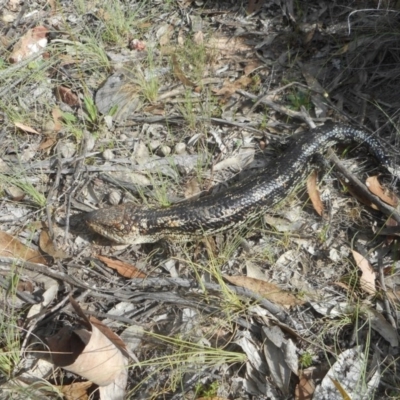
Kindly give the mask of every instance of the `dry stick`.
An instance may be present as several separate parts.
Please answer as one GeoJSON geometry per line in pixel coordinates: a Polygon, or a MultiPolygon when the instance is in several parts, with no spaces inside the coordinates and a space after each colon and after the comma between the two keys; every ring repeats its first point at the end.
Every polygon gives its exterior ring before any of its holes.
{"type": "Polygon", "coordinates": [[[386,316],[392,326],[396,329],[397,329],[396,322],[393,317],[391,311],[390,305],[387,294],[387,289],[386,289],[384,273],[382,262],[382,258],[379,258],[378,262],[379,272],[379,280],[381,287],[382,290],[384,294],[383,297],[383,301],[386,313],[386,316]]]}
{"type": "MultiPolygon", "coordinates": [[[[211,119],[210,117],[209,119],[210,121],[215,123],[220,124],[237,127],[244,129],[248,130],[247,131],[256,133],[263,134],[269,137],[280,137],[277,135],[273,134],[264,132],[249,125],[249,123],[240,123],[233,121],[229,121],[224,119],[212,117],[211,119]]],[[[205,117],[199,117],[196,119],[202,120],[204,121],[208,119],[205,117]]]]}
{"type": "MultiPolygon", "coordinates": [[[[176,286],[186,288],[193,288],[193,284],[202,286],[208,290],[223,291],[220,285],[211,283],[203,282],[200,283],[180,278],[146,278],[144,279],[136,279],[130,281],[130,286],[138,287],[142,289],[155,287],[176,286]]],[[[229,285],[225,285],[238,295],[257,301],[260,305],[264,307],[280,321],[285,323],[287,317],[283,309],[254,292],[246,288],[229,285]]]]}
{"type": "Polygon", "coordinates": [[[309,89],[309,87],[305,85],[298,82],[292,82],[288,84],[276,89],[267,92],[259,96],[255,97],[255,101],[251,108],[250,109],[245,115],[247,116],[252,113],[257,106],[261,103],[262,103],[269,98],[267,97],[273,96],[281,92],[294,85],[309,89]]]}
{"type": "Polygon", "coordinates": [[[266,105],[270,107],[274,110],[280,113],[288,116],[293,118],[297,118],[303,120],[304,120],[304,116],[303,113],[294,111],[284,106],[278,104],[266,98],[257,99],[259,97],[243,90],[239,89],[235,92],[253,100],[257,100],[261,103],[266,105]]]}
{"type": "MultiPolygon", "coordinates": [[[[9,265],[15,265],[44,275],[69,284],[74,287],[90,290],[92,296],[98,297],[102,297],[115,300],[116,298],[125,301],[131,300],[135,293],[126,293],[119,294],[118,290],[110,295],[111,289],[104,289],[97,287],[92,287],[65,273],[54,271],[45,265],[33,263],[8,257],[0,257],[0,262],[9,265]]],[[[131,280],[129,285],[138,288],[149,288],[171,286],[189,288],[197,287],[199,283],[179,278],[147,278],[145,279],[139,279],[131,280]]],[[[257,293],[245,288],[227,285],[228,288],[238,295],[246,297],[256,301],[273,315],[280,321],[286,323],[287,316],[284,310],[273,303],[265,299],[257,293]]],[[[205,289],[220,292],[223,290],[219,284],[202,283],[205,289]]]]}
{"type": "Polygon", "coordinates": [[[53,184],[51,189],[49,191],[46,202],[46,210],[48,226],[49,230],[49,234],[52,239],[54,238],[54,234],[52,221],[51,214],[51,207],[53,194],[58,187],[60,182],[62,166],[60,153],[57,150],[57,157],[56,176],[53,184]]]}
{"type": "MultiPolygon", "coordinates": [[[[8,266],[15,266],[45,275],[57,280],[67,283],[74,287],[91,290],[93,293],[92,294],[96,295],[96,291],[101,290],[98,288],[93,288],[86,284],[87,283],[82,282],[77,279],[72,277],[65,273],[61,272],[57,272],[52,270],[47,266],[22,260],[18,260],[10,257],[6,257],[0,256],[0,264],[4,264],[8,266]]],[[[109,298],[114,298],[113,296],[109,296],[109,298]]],[[[103,295],[107,296],[106,294],[103,295]]]]}
{"type": "Polygon", "coordinates": [[[364,184],[355,176],[346,169],[343,164],[336,155],[330,148],[328,151],[329,159],[335,164],[335,168],[347,179],[349,185],[353,187],[357,190],[359,194],[372,203],[376,205],[381,212],[389,217],[393,218],[396,222],[400,223],[400,216],[396,209],[392,207],[385,203],[376,196],[372,194],[364,184]]]}

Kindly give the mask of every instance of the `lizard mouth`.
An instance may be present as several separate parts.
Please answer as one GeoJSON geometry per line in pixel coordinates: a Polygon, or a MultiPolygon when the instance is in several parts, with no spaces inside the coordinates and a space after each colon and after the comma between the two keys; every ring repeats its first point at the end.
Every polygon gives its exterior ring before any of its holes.
{"type": "Polygon", "coordinates": [[[118,242],[118,236],[113,235],[113,233],[121,231],[124,227],[123,222],[124,221],[125,207],[121,206],[118,206],[105,209],[101,209],[88,213],[85,217],[85,221],[89,228],[103,236],[107,238],[118,242]]]}

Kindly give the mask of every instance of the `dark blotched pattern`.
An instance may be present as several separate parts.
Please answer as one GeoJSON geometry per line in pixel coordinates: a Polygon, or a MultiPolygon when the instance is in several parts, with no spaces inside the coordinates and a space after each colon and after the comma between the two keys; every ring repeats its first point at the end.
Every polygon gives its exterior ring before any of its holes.
{"type": "Polygon", "coordinates": [[[324,125],[295,137],[290,147],[279,159],[268,165],[266,169],[235,185],[223,192],[201,198],[197,200],[182,202],[166,209],[153,209],[138,207],[128,203],[106,209],[101,209],[88,214],[86,220],[90,228],[115,242],[133,244],[154,242],[161,239],[176,240],[188,240],[213,234],[230,229],[259,216],[264,210],[275,205],[286,197],[304,178],[308,174],[313,157],[317,154],[322,153],[332,146],[338,143],[355,142],[366,145],[371,153],[383,164],[388,166],[389,162],[383,147],[378,140],[366,132],[344,125],[324,125]]]}

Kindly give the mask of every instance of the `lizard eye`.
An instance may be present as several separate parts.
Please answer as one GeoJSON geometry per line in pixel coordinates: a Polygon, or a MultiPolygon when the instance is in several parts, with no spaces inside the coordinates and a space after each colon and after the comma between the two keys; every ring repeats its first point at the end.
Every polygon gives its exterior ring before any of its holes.
{"type": "Polygon", "coordinates": [[[114,224],[114,228],[118,231],[123,231],[125,227],[123,223],[116,223],[118,224],[114,224]]]}

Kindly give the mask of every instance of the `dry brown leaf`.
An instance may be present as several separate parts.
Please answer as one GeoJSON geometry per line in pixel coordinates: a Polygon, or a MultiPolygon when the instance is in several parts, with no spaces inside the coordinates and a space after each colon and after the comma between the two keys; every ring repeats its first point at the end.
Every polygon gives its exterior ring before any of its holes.
{"type": "Polygon", "coordinates": [[[261,63],[257,60],[256,60],[249,62],[244,68],[244,73],[247,77],[249,75],[255,70],[259,67],[260,67],[261,63]]]}
{"type": "Polygon", "coordinates": [[[60,86],[56,88],[56,97],[63,102],[68,105],[72,107],[74,106],[78,106],[80,103],[78,96],[74,93],[73,93],[71,89],[64,86],[60,86]]]}
{"type": "Polygon", "coordinates": [[[398,199],[394,193],[389,190],[382,187],[379,181],[377,176],[371,176],[373,177],[369,177],[366,181],[366,185],[371,192],[375,195],[379,197],[382,201],[392,206],[392,207],[396,207],[398,204],[398,199]]]}
{"type": "Polygon", "coordinates": [[[159,115],[164,116],[165,114],[165,109],[164,109],[162,104],[151,104],[143,108],[143,112],[147,112],[152,114],[155,115],[159,115]]]}
{"type": "Polygon", "coordinates": [[[58,107],[55,107],[52,111],[52,115],[54,123],[54,132],[58,133],[62,128],[62,124],[61,122],[63,118],[63,115],[61,111],[58,107]]]}
{"type": "Polygon", "coordinates": [[[315,389],[315,382],[313,378],[309,375],[305,373],[301,373],[300,379],[295,389],[295,399],[298,400],[311,400],[313,396],[315,389]]]}
{"type": "Polygon", "coordinates": [[[53,336],[45,338],[50,353],[52,363],[69,371],[77,374],[102,387],[113,386],[115,382],[120,382],[120,389],[124,390],[127,378],[127,359],[121,350],[113,343],[109,339],[101,330],[91,323],[75,300],[70,297],[71,304],[79,317],[83,328],[79,329],[73,329],[69,326],[65,326],[53,336]]]}
{"type": "Polygon", "coordinates": [[[129,264],[119,260],[115,260],[107,257],[98,255],[97,258],[103,262],[110,268],[116,270],[118,273],[126,278],[145,278],[147,275],[132,265],[129,264]]]}
{"type": "Polygon", "coordinates": [[[56,144],[56,139],[54,138],[48,138],[41,142],[40,146],[39,144],[39,149],[42,150],[46,150],[52,147],[56,144]]]}
{"type": "Polygon", "coordinates": [[[40,248],[44,253],[48,254],[54,258],[57,259],[62,259],[68,257],[68,254],[63,251],[64,250],[58,249],[56,248],[52,240],[49,235],[47,230],[42,230],[40,234],[39,243],[40,248]]]}
{"type": "Polygon", "coordinates": [[[307,181],[307,190],[311,201],[316,212],[321,216],[323,215],[324,207],[320,197],[318,188],[317,183],[317,172],[314,170],[310,175],[307,181]]]}
{"type": "Polygon", "coordinates": [[[99,320],[93,316],[90,316],[89,319],[90,323],[102,332],[102,334],[106,336],[115,346],[127,356],[128,356],[127,352],[126,345],[120,337],[112,331],[109,327],[104,324],[99,320]]]}
{"type": "Polygon", "coordinates": [[[247,87],[252,81],[253,80],[249,77],[244,75],[241,77],[233,82],[225,81],[222,87],[222,88],[213,90],[216,95],[219,96],[229,97],[235,93],[237,89],[243,89],[247,87]]]}
{"type": "Polygon", "coordinates": [[[77,374],[101,386],[111,384],[114,378],[114,374],[120,369],[124,368],[124,364],[122,361],[122,354],[97,328],[92,327],[91,331],[84,329],[77,329],[73,330],[69,327],[65,326],[53,336],[46,338],[46,342],[52,357],[52,361],[55,365],[77,374]]]}
{"type": "Polygon", "coordinates": [[[18,128],[24,131],[29,133],[40,134],[39,132],[29,126],[26,125],[18,122],[15,122],[14,125],[18,128]]]}
{"type": "Polygon", "coordinates": [[[304,304],[304,301],[297,299],[292,293],[283,290],[276,285],[272,283],[257,279],[244,276],[233,276],[223,275],[223,278],[234,285],[239,286],[246,288],[275,303],[285,306],[292,306],[297,305],[304,304]]]}
{"type": "Polygon", "coordinates": [[[65,400],[85,400],[89,398],[88,390],[93,384],[93,383],[89,381],[84,381],[86,382],[75,382],[69,385],[57,386],[56,387],[57,389],[61,391],[64,397],[62,398],[65,400]]]}
{"type": "Polygon", "coordinates": [[[39,26],[28,30],[20,39],[16,44],[13,51],[8,59],[12,63],[17,63],[28,58],[34,54],[39,52],[46,47],[47,43],[47,39],[48,29],[43,26],[39,26]]]}
{"type": "Polygon", "coordinates": [[[360,279],[360,286],[366,293],[374,295],[376,292],[375,280],[376,276],[375,272],[367,259],[357,252],[352,249],[352,253],[357,265],[360,269],[362,271],[362,275],[360,279]]]}
{"type": "Polygon", "coordinates": [[[32,249],[28,247],[22,243],[17,239],[6,233],[0,231],[0,255],[8,257],[18,258],[23,259],[30,262],[43,264],[47,265],[47,260],[41,255],[39,251],[32,249]]]}
{"type": "Polygon", "coordinates": [[[200,194],[201,190],[199,183],[196,177],[194,177],[188,181],[185,186],[184,195],[186,199],[191,198],[192,198],[197,195],[197,196],[200,194]]]}
{"type": "Polygon", "coordinates": [[[351,398],[347,392],[343,387],[339,381],[329,376],[329,377],[336,388],[339,392],[343,400],[351,400],[351,398]]]}

